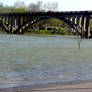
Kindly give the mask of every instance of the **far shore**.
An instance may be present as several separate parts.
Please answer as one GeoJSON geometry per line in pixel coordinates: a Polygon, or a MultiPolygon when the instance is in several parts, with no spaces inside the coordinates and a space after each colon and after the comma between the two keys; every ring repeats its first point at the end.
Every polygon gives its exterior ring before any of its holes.
{"type": "Polygon", "coordinates": [[[8,88],[0,89],[0,92],[92,92],[92,80],[87,80],[89,81],[80,81],[65,83],[56,83],[46,84],[32,85],[30,86],[31,85],[26,86],[22,86],[12,87],[8,88]]]}

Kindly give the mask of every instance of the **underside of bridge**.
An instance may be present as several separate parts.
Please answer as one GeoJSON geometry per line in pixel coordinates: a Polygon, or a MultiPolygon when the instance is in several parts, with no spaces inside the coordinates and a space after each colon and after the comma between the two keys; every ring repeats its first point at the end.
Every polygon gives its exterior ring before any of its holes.
{"type": "Polygon", "coordinates": [[[37,12],[33,13],[35,12],[29,13],[31,12],[25,13],[12,13],[0,14],[0,26],[5,29],[6,32],[10,34],[23,34],[26,29],[30,26],[31,26],[35,23],[44,19],[55,18],[59,19],[63,21],[69,25],[77,31],[82,38],[88,38],[92,37],[92,32],[90,30],[90,21],[92,13],[92,12],[82,11],[80,12],[37,12]]]}

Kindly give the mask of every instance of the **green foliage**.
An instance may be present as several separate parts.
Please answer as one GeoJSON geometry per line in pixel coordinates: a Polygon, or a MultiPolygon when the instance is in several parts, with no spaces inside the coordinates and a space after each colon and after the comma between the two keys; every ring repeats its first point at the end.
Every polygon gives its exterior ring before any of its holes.
{"type": "Polygon", "coordinates": [[[92,18],[90,21],[90,27],[92,30],[92,18]]]}
{"type": "Polygon", "coordinates": [[[48,26],[61,27],[65,27],[70,28],[70,26],[64,22],[58,19],[54,18],[49,18],[51,19],[45,19],[38,22],[34,25],[35,27],[44,26],[42,27],[48,26]]]}
{"type": "Polygon", "coordinates": [[[41,35],[42,34],[46,34],[51,35],[52,34],[51,31],[53,30],[40,30],[41,35]]]}
{"type": "Polygon", "coordinates": [[[4,13],[11,12],[11,9],[7,6],[2,6],[4,5],[0,6],[0,13],[4,13]]]}
{"type": "MultiPolygon", "coordinates": [[[[24,32],[26,33],[30,34],[28,33],[35,34],[42,34],[55,35],[72,35],[74,34],[73,33],[67,30],[65,30],[62,28],[59,30],[44,30],[32,29],[28,29],[24,32]]],[[[76,33],[74,35],[78,35],[76,33]]]]}
{"type": "Polygon", "coordinates": [[[71,31],[66,30],[62,28],[61,28],[58,34],[63,35],[72,35],[71,31]]]}
{"type": "Polygon", "coordinates": [[[19,7],[21,8],[15,8],[14,7],[13,12],[27,12],[27,9],[23,7],[19,7]]]}
{"type": "Polygon", "coordinates": [[[24,33],[28,34],[30,33],[33,34],[40,34],[40,31],[37,29],[28,29],[24,31],[26,32],[24,33]]]}

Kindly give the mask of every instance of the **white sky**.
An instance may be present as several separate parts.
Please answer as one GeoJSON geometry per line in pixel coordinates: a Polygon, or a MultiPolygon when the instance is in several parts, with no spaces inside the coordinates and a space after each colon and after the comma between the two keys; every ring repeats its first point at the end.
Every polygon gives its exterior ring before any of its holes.
{"type": "MultiPolygon", "coordinates": [[[[87,10],[92,10],[92,0],[39,0],[42,1],[45,3],[46,2],[57,2],[59,6],[59,11],[74,11],[87,10]]],[[[1,2],[5,5],[13,5],[15,1],[18,1],[16,0],[0,0],[0,2],[1,2]]],[[[31,4],[29,3],[40,1],[38,0],[17,0],[20,1],[24,1],[26,5],[31,4]]]]}

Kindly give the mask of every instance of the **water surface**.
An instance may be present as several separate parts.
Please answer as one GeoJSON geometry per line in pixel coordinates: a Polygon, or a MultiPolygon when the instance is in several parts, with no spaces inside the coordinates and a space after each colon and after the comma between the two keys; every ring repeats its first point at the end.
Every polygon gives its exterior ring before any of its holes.
{"type": "Polygon", "coordinates": [[[14,35],[0,34],[0,83],[1,86],[0,87],[5,87],[18,85],[37,84],[42,83],[61,82],[65,82],[79,80],[85,80],[92,79],[92,40],[90,39],[85,39],[81,41],[81,48],[79,51],[78,46],[78,37],[68,36],[63,36],[57,35],[53,36],[43,35],[14,35]],[[1,81],[2,80],[3,78],[3,81],[1,81]]]}

